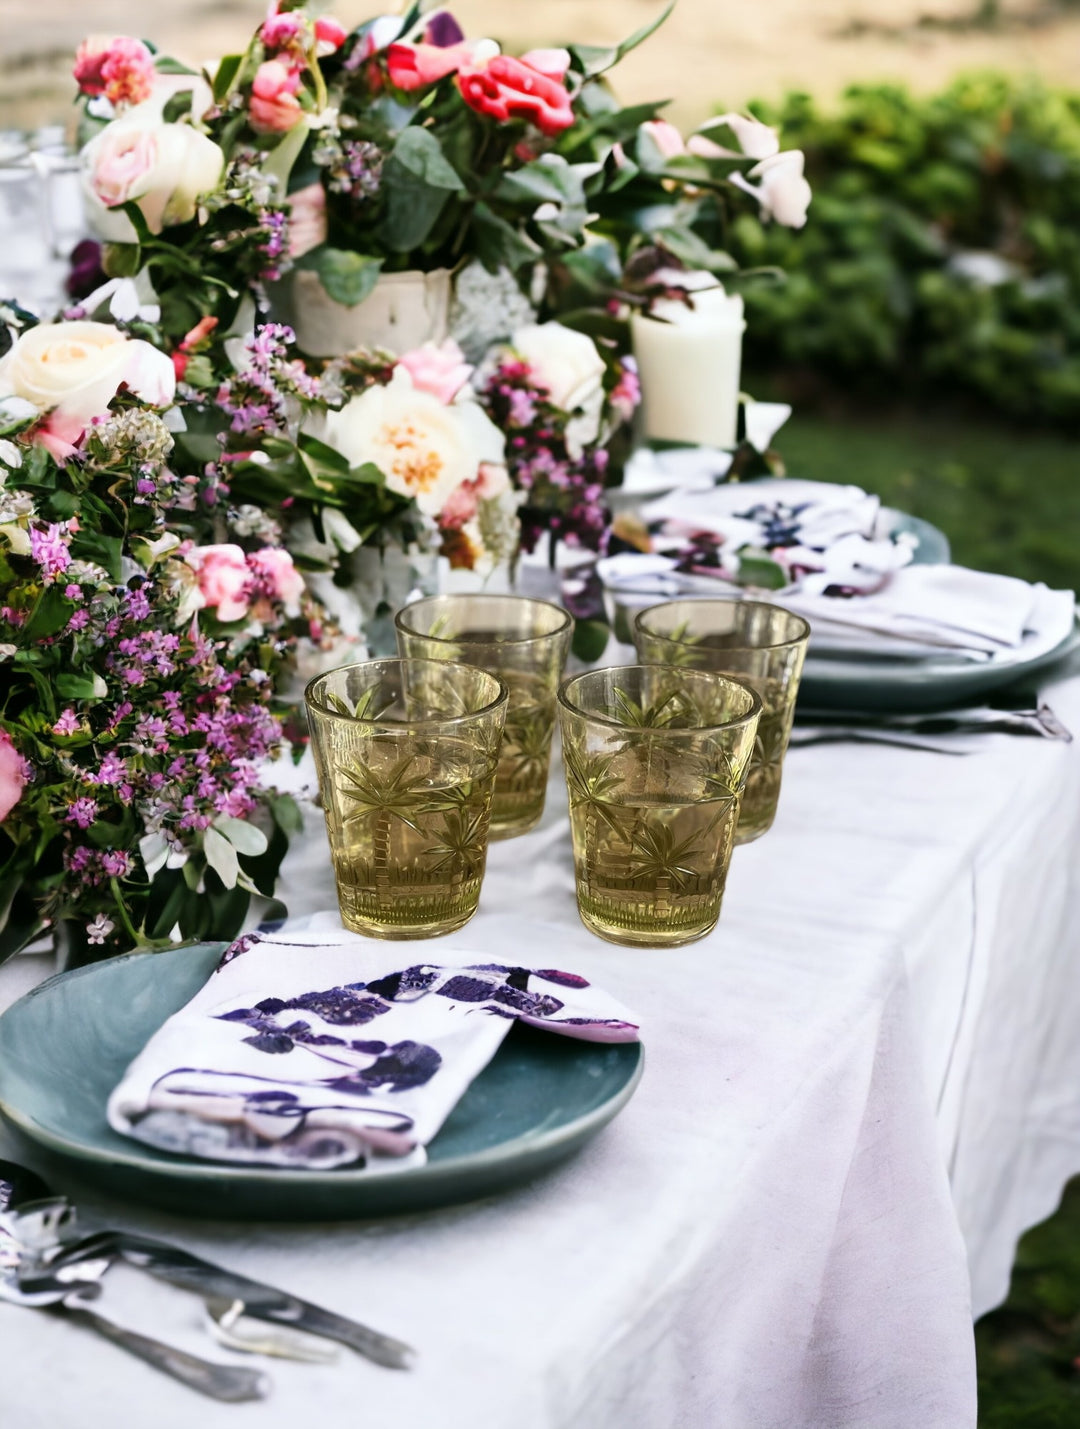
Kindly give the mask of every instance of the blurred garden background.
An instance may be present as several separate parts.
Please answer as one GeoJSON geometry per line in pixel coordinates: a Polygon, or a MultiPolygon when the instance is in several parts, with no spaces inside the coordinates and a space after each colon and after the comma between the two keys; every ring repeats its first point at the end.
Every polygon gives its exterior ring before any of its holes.
{"type": "MultiPolygon", "coordinates": [[[[746,106],[783,128],[784,148],[803,147],[814,196],[805,230],[769,227],[748,215],[737,220],[729,246],[744,265],[784,269],[787,279],[749,287],[745,386],[753,395],[792,401],[796,413],[777,441],[790,474],[857,483],[946,530],[960,563],[1076,589],[1080,580],[1080,0],[759,0],[752,6],[681,0],[662,32],[619,67],[620,93],[626,101],[672,95],[671,118],[685,127],[717,111],[746,106]]],[[[982,1425],[1066,1426],[1080,1425],[1080,1186],[1075,1186],[1055,1219],[1029,1236],[1021,1249],[1011,1301],[979,1326],[982,1425]]],[[[242,44],[266,8],[263,0],[175,0],[166,8],[118,0],[0,0],[0,129],[73,122],[71,56],[87,31],[144,35],[191,63],[242,44]]],[[[571,35],[590,43],[616,42],[657,13],[660,0],[461,0],[451,6],[469,34],[492,34],[515,50],[571,35]]],[[[346,23],[372,13],[363,0],[342,0],[333,10],[346,23]]]]}

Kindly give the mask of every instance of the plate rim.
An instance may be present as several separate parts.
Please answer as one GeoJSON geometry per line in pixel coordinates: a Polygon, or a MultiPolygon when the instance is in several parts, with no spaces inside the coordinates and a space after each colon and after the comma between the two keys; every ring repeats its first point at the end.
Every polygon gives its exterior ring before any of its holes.
{"type": "MultiPolygon", "coordinates": [[[[260,1185],[295,1188],[314,1185],[314,1178],[340,1180],[342,1186],[385,1185],[391,1180],[428,1180],[495,1167],[514,1160],[510,1147],[537,1154],[589,1136],[615,1117],[633,1096],[644,1074],[645,1048],[641,1041],[619,1045],[637,1050],[636,1059],[621,1087],[600,1105],[558,1128],[520,1135],[481,1150],[375,1176],[361,1168],[345,1166],[326,1170],[274,1167],[181,1157],[156,1160],[137,1150],[111,1151],[63,1138],[11,1104],[3,1086],[3,1069],[0,1065],[0,1114],[24,1136],[64,1158],[187,1181],[211,1177],[242,1182],[256,1177],[260,1185]]],[[[204,941],[179,945],[159,951],[135,951],[55,974],[25,993],[0,1014],[0,1020],[58,984],[90,975],[101,967],[177,953],[189,948],[226,947],[228,943],[204,941]]]]}

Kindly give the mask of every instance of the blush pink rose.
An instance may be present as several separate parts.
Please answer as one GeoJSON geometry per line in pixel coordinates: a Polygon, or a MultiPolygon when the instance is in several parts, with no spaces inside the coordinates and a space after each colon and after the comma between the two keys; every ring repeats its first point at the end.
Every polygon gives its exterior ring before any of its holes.
{"type": "Polygon", "coordinates": [[[77,51],[73,74],[81,92],[93,97],[104,96],[114,104],[138,104],[150,98],[154,85],[155,71],[152,53],[142,41],[126,36],[111,37],[93,36],[83,42],[77,51]]]}
{"type": "Polygon", "coordinates": [[[254,129],[266,133],[282,133],[292,129],[302,116],[302,108],[296,96],[300,86],[300,74],[278,60],[271,60],[259,65],[252,86],[252,95],[249,105],[249,116],[254,129]]]}
{"type": "Polygon", "coordinates": [[[234,544],[221,544],[193,548],[186,555],[185,560],[196,572],[200,593],[206,606],[216,610],[217,618],[226,623],[244,618],[250,607],[250,593],[251,575],[243,549],[234,544]]]}
{"type": "Polygon", "coordinates": [[[6,819],[21,797],[22,791],[27,782],[27,764],[18,752],[6,730],[0,729],[0,822],[6,819]]]}
{"type": "Polygon", "coordinates": [[[448,406],[472,375],[473,367],[465,361],[463,352],[455,340],[449,338],[440,345],[429,342],[403,355],[397,364],[405,368],[411,376],[414,388],[431,394],[448,406]]]}
{"type": "Polygon", "coordinates": [[[479,466],[477,479],[475,484],[478,498],[484,500],[494,499],[509,489],[510,485],[509,477],[506,466],[485,461],[479,466]]]}
{"type": "Polygon", "coordinates": [[[267,592],[284,605],[298,610],[299,602],[305,590],[305,583],[301,574],[295,567],[291,554],[283,548],[266,547],[248,555],[248,563],[267,592]]]}
{"type": "Polygon", "coordinates": [[[497,55],[483,63],[461,68],[457,76],[457,84],[465,102],[476,111],[501,122],[519,118],[529,121],[548,137],[556,136],[573,125],[575,120],[568,93],[562,81],[550,77],[523,60],[506,55],[497,55]]]}
{"type": "Polygon", "coordinates": [[[260,38],[267,52],[288,48],[302,42],[305,29],[305,18],[300,12],[294,11],[281,14],[274,12],[269,15],[260,30],[260,38]]]}
{"type": "Polygon", "coordinates": [[[297,259],[325,242],[327,238],[326,194],[320,182],[315,182],[290,194],[289,253],[293,259],[297,259]]]}

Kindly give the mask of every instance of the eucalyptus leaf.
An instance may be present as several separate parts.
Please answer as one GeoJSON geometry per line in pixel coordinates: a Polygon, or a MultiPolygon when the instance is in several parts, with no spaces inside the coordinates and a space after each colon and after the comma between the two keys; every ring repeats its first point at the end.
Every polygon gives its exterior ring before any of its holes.
{"type": "Polygon", "coordinates": [[[215,819],[213,827],[225,836],[238,853],[256,857],[265,852],[268,846],[267,836],[257,826],[237,818],[223,815],[215,819]]]}
{"type": "Polygon", "coordinates": [[[238,855],[235,846],[221,833],[212,826],[205,830],[203,844],[204,851],[208,865],[215,871],[226,889],[235,887],[239,871],[238,855]]]}
{"type": "Polygon", "coordinates": [[[465,185],[456,171],[446,159],[439,141],[431,130],[415,125],[411,125],[402,131],[394,147],[390,163],[394,167],[399,166],[432,188],[461,192],[465,191],[465,185]]]}
{"type": "Polygon", "coordinates": [[[323,247],[316,250],[310,261],[301,265],[315,270],[325,291],[332,300],[346,307],[355,307],[371,294],[378,280],[383,264],[382,258],[330,247],[323,247]]]}

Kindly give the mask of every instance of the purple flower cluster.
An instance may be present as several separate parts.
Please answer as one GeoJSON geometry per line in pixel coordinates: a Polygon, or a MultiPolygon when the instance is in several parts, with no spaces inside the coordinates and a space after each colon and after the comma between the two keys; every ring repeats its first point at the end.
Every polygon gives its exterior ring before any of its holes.
{"type": "Polygon", "coordinates": [[[217,394],[217,405],[229,417],[231,431],[238,436],[251,437],[287,431],[297,401],[316,401],[320,395],[319,380],[307,372],[302,362],[290,356],[289,349],[296,339],[292,329],[282,324],[270,323],[258,328],[245,342],[245,363],[241,371],[221,385],[217,394]]]}
{"type": "Polygon", "coordinates": [[[345,195],[356,201],[370,199],[378,193],[381,185],[384,154],[376,144],[366,140],[342,139],[336,136],[327,136],[314,153],[315,162],[327,172],[327,186],[330,192],[345,195]]]}
{"type": "Polygon", "coordinates": [[[536,384],[526,363],[510,358],[501,362],[482,392],[482,400],[495,424],[507,435],[507,466],[514,486],[526,494],[519,512],[522,548],[531,553],[543,531],[550,532],[552,540],[597,551],[602,550],[612,517],[603,499],[608,454],[601,446],[587,447],[578,455],[572,455],[566,442],[570,415],[551,404],[546,390],[536,384]]]}

